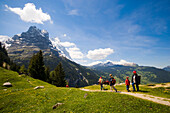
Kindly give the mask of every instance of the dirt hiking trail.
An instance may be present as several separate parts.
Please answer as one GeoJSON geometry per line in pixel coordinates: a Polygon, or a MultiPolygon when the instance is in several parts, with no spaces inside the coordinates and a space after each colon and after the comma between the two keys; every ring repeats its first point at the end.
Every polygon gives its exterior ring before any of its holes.
{"type": "MultiPolygon", "coordinates": [[[[161,97],[154,96],[152,95],[143,94],[128,92],[123,92],[119,91],[114,93],[126,94],[129,95],[143,99],[147,100],[161,104],[170,106],[170,99],[161,97]]],[[[101,90],[103,91],[99,90],[92,90],[81,88],[83,89],[79,89],[81,90],[91,92],[111,92],[108,90],[101,90]]]]}

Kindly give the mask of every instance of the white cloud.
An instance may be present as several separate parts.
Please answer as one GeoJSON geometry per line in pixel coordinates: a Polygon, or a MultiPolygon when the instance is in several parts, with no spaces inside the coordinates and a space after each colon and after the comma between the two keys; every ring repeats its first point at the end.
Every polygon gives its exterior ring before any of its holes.
{"type": "Polygon", "coordinates": [[[77,59],[74,61],[82,63],[86,63],[87,61],[88,60],[81,59],[77,59]]]}
{"type": "Polygon", "coordinates": [[[60,44],[65,47],[69,47],[76,46],[74,43],[66,42],[61,42],[60,44]]]}
{"type": "Polygon", "coordinates": [[[70,51],[79,51],[80,49],[76,47],[72,47],[74,48],[69,48],[70,51]]]}
{"type": "Polygon", "coordinates": [[[86,66],[91,66],[96,65],[100,63],[104,63],[101,61],[95,61],[97,62],[93,62],[89,64],[85,65],[86,66]]]}
{"type": "Polygon", "coordinates": [[[115,52],[114,51],[114,50],[110,48],[100,49],[102,48],[88,51],[87,58],[94,60],[99,60],[104,59],[109,55],[115,52]]]}
{"type": "Polygon", "coordinates": [[[53,22],[51,19],[50,15],[46,13],[43,13],[41,8],[37,9],[36,10],[36,6],[32,3],[27,3],[23,9],[21,8],[12,8],[7,5],[5,5],[6,8],[15,13],[19,15],[21,19],[22,20],[26,22],[36,23],[41,24],[43,24],[44,21],[50,21],[51,25],[53,22]]]}
{"type": "Polygon", "coordinates": [[[83,59],[84,57],[83,53],[81,52],[79,48],[75,47],[71,48],[66,48],[66,49],[69,53],[71,57],[71,58],[76,59],[83,59]]]}
{"type": "Polygon", "coordinates": [[[78,10],[74,9],[75,10],[70,10],[68,13],[68,15],[78,15],[78,10]]]}
{"type": "Polygon", "coordinates": [[[84,57],[83,53],[81,52],[79,48],[76,47],[76,44],[69,42],[60,42],[61,45],[64,46],[69,53],[72,59],[83,59],[84,57]]]}

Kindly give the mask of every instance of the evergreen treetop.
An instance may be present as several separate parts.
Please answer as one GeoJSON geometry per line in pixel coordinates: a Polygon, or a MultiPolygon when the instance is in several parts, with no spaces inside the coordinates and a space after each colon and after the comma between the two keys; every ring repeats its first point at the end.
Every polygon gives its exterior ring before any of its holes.
{"type": "Polygon", "coordinates": [[[33,77],[34,78],[39,79],[45,81],[46,80],[45,73],[44,63],[43,58],[42,51],[41,50],[36,54],[34,54],[30,61],[28,69],[29,75],[33,77]]]}

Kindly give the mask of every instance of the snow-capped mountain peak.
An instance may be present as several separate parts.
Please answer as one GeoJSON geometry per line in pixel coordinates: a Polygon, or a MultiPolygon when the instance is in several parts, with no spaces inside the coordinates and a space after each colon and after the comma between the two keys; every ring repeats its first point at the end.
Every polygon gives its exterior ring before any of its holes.
{"type": "Polygon", "coordinates": [[[3,46],[4,44],[7,49],[9,49],[7,48],[11,46],[10,42],[14,40],[11,38],[11,37],[3,35],[0,35],[0,42],[2,42],[3,46]]]}
{"type": "Polygon", "coordinates": [[[130,66],[136,66],[138,65],[132,62],[127,62],[126,60],[114,61],[106,60],[108,61],[103,62],[97,61],[99,62],[89,64],[88,66],[101,66],[105,67],[117,65],[130,66]]]}
{"type": "Polygon", "coordinates": [[[72,60],[68,52],[65,48],[65,47],[60,44],[61,43],[58,37],[54,38],[50,38],[50,40],[53,46],[53,49],[55,49],[59,50],[59,53],[63,56],[71,60],[72,60]]]}
{"type": "Polygon", "coordinates": [[[42,50],[47,49],[51,49],[55,51],[59,51],[58,52],[60,56],[68,57],[66,58],[71,59],[70,55],[69,54],[65,48],[65,47],[60,44],[60,40],[56,37],[55,39],[51,38],[49,38],[49,33],[45,30],[41,30],[39,29],[35,26],[30,26],[28,30],[29,31],[23,32],[20,34],[14,35],[12,38],[7,36],[0,35],[0,42],[5,45],[7,49],[10,47],[14,49],[15,47],[15,50],[19,50],[24,47],[24,48],[28,47],[32,48],[30,47],[35,47],[34,50],[35,51],[37,51],[37,49],[41,49],[42,50]]]}

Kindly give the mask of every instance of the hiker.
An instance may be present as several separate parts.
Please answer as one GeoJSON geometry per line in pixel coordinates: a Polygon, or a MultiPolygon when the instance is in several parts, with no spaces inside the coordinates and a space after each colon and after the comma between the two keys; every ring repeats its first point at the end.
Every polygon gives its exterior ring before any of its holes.
{"type": "Polygon", "coordinates": [[[125,82],[127,91],[130,92],[129,88],[130,84],[129,77],[127,75],[125,82]]]}
{"type": "Polygon", "coordinates": [[[101,87],[101,91],[103,89],[104,90],[103,84],[103,80],[101,76],[99,79],[99,83],[101,87]]]}
{"type": "Polygon", "coordinates": [[[117,93],[117,90],[114,86],[116,82],[116,81],[112,75],[112,74],[109,75],[110,77],[109,83],[111,91],[112,91],[112,86],[117,93]]]}
{"type": "Polygon", "coordinates": [[[139,90],[139,78],[136,72],[137,71],[133,71],[132,79],[131,83],[132,82],[133,91],[136,91],[135,88],[135,83],[136,85],[137,91],[140,91],[139,90]]]}

